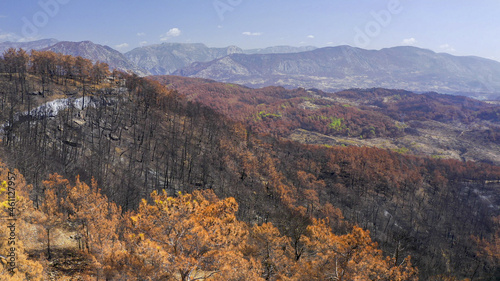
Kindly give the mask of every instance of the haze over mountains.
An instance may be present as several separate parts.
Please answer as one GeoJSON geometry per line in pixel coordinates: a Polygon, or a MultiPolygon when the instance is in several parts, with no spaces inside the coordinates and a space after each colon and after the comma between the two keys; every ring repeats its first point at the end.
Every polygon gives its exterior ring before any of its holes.
{"type": "Polygon", "coordinates": [[[224,48],[209,48],[202,44],[163,43],[134,49],[124,55],[133,63],[147,70],[150,74],[157,75],[170,74],[183,67],[195,62],[205,62],[217,59],[235,53],[242,53],[243,50],[235,46],[231,46],[224,48]]]}
{"type": "Polygon", "coordinates": [[[145,75],[149,73],[132,63],[120,52],[110,47],[97,44],[89,41],[75,42],[62,41],[43,49],[44,50],[75,56],[80,56],[91,60],[94,62],[98,61],[107,63],[111,68],[125,71],[130,70],[140,75],[145,75]]]}
{"type": "Polygon", "coordinates": [[[292,53],[316,49],[310,46],[306,47],[279,46],[262,49],[256,49],[244,50],[236,46],[231,46],[224,48],[210,48],[203,44],[199,43],[193,44],[171,43],[163,43],[134,49],[126,53],[125,56],[136,65],[146,69],[151,75],[159,75],[172,74],[177,70],[197,62],[207,62],[233,54],[263,54],[286,53],[292,53]]]}
{"type": "Polygon", "coordinates": [[[21,48],[25,50],[40,50],[51,46],[59,42],[57,39],[43,39],[41,40],[34,41],[28,42],[12,42],[8,41],[4,42],[0,42],[0,52],[4,53],[3,52],[10,48],[14,48],[18,49],[21,48]]]}
{"type": "Polygon", "coordinates": [[[276,85],[293,88],[295,87],[316,88],[329,91],[335,91],[348,88],[369,88],[376,87],[402,89],[419,92],[430,91],[453,94],[462,94],[487,99],[495,96],[490,94],[500,93],[500,80],[495,77],[500,77],[500,63],[477,57],[458,57],[447,54],[438,54],[429,50],[412,47],[396,47],[375,51],[345,46],[322,48],[311,51],[288,54],[247,55],[235,54],[206,63],[196,63],[173,74],[178,75],[211,79],[223,82],[231,82],[253,87],[276,85]]]}
{"type": "Polygon", "coordinates": [[[309,46],[301,47],[280,46],[261,49],[244,50],[236,46],[231,46],[224,48],[210,48],[203,44],[167,43],[140,47],[123,54],[112,48],[87,41],[79,42],[58,42],[54,39],[44,39],[39,41],[20,43],[5,42],[0,44],[0,51],[11,47],[38,50],[42,49],[77,56],[108,63],[112,69],[130,70],[141,76],[171,74],[192,77],[198,77],[240,84],[252,87],[275,85],[291,88],[302,87],[333,91],[351,88],[367,88],[378,87],[408,90],[418,92],[434,91],[441,93],[465,95],[485,100],[500,100],[500,62],[477,57],[459,57],[414,47],[396,47],[379,50],[368,50],[347,46],[317,48],[309,46]]]}

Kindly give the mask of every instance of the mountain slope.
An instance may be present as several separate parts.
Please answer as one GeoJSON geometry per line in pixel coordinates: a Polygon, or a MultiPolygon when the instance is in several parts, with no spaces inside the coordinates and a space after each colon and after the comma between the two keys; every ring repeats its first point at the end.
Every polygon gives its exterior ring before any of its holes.
{"type": "Polygon", "coordinates": [[[202,44],[165,43],[161,44],[153,45],[137,48],[125,53],[125,56],[131,61],[139,67],[143,68],[155,75],[164,74],[169,74],[180,68],[187,66],[194,62],[205,62],[236,53],[242,53],[241,49],[235,46],[231,46],[224,48],[210,48],[202,44]]]}
{"type": "Polygon", "coordinates": [[[395,47],[377,51],[360,49],[347,46],[338,46],[318,49],[301,53],[252,55],[234,54],[207,63],[196,63],[173,74],[182,76],[208,78],[224,82],[232,82],[254,87],[277,85],[288,87],[294,87],[317,88],[330,91],[349,88],[369,88],[376,87],[406,89],[412,91],[432,91],[455,94],[459,93],[486,99],[496,98],[500,100],[500,82],[496,77],[500,77],[500,63],[495,61],[476,57],[459,57],[446,54],[439,54],[428,50],[412,47],[395,47]]]}
{"type": "Polygon", "coordinates": [[[65,55],[80,56],[91,60],[94,62],[99,61],[107,63],[112,69],[116,69],[124,71],[131,70],[140,75],[147,75],[146,71],[136,66],[132,63],[121,53],[107,46],[96,44],[90,41],[75,42],[63,41],[54,45],[44,49],[44,50],[53,52],[67,54],[65,55]]]}
{"type": "Polygon", "coordinates": [[[27,51],[30,50],[40,50],[46,48],[55,44],[60,41],[54,39],[42,39],[40,40],[28,42],[0,42],[0,54],[4,52],[6,50],[10,48],[14,48],[18,49],[21,48],[27,51]]]}

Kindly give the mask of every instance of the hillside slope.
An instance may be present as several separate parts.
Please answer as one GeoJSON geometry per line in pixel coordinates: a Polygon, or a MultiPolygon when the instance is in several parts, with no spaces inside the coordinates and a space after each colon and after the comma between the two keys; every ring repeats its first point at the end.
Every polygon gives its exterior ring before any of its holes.
{"type": "Polygon", "coordinates": [[[355,89],[331,93],[315,90],[296,89],[290,90],[280,87],[269,87],[254,89],[232,84],[226,84],[199,78],[186,78],[175,76],[156,76],[152,78],[185,95],[190,100],[204,104],[233,119],[244,122],[257,132],[266,133],[310,144],[368,146],[394,150],[400,152],[438,158],[450,158],[460,160],[470,160],[500,164],[500,106],[479,101],[470,98],[433,93],[417,94],[407,91],[375,88],[364,90],[355,89]]]}

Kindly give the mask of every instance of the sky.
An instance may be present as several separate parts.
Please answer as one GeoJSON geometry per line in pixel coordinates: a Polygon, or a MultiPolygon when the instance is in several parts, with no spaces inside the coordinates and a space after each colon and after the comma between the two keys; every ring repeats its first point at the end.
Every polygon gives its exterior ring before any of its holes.
{"type": "Polygon", "coordinates": [[[280,45],[324,47],[328,46],[349,45],[366,49],[378,49],[396,46],[409,45],[457,55],[474,55],[500,61],[500,0],[327,0],[104,0],[0,0],[0,41],[28,41],[47,38],[53,38],[63,41],[80,41],[89,40],[125,52],[137,47],[166,42],[203,43],[210,47],[223,47],[235,45],[244,49],[261,48],[280,45]]]}

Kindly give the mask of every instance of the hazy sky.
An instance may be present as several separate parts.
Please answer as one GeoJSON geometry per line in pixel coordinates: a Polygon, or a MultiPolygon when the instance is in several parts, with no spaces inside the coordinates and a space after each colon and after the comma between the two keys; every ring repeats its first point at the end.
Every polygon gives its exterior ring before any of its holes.
{"type": "Polygon", "coordinates": [[[110,46],[124,52],[140,46],[165,42],[200,42],[212,47],[235,45],[244,48],[259,48],[277,45],[311,45],[319,47],[347,44],[368,49],[377,49],[401,45],[411,45],[456,55],[473,55],[500,60],[500,0],[307,0],[113,0],[0,0],[0,41],[11,41],[53,38],[60,40],[79,41],[88,40],[110,46]]]}

